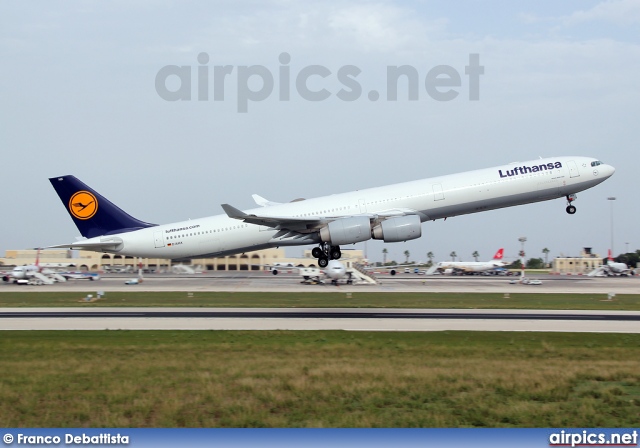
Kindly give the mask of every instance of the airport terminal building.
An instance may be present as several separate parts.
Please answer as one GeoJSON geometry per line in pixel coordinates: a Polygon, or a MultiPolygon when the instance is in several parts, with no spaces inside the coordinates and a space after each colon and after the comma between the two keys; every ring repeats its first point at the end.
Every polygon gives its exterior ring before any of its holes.
{"type": "MultiPolygon", "coordinates": [[[[271,265],[317,267],[317,259],[313,258],[310,250],[305,250],[302,258],[287,257],[284,249],[273,248],[216,258],[197,258],[185,263],[174,263],[167,259],[138,258],[134,257],[88,251],[57,249],[51,249],[41,250],[38,257],[38,250],[6,250],[4,258],[0,258],[0,270],[9,267],[35,264],[37,257],[40,263],[46,266],[67,267],[75,270],[91,272],[108,272],[133,271],[141,267],[148,272],[171,272],[176,266],[185,265],[200,271],[252,271],[266,270],[271,265]]],[[[343,258],[358,263],[366,262],[362,250],[343,250],[343,258]]]]}
{"type": "Polygon", "coordinates": [[[584,247],[579,257],[558,257],[553,260],[551,272],[559,274],[585,275],[596,269],[603,264],[603,258],[592,252],[590,247],[584,247]]]}

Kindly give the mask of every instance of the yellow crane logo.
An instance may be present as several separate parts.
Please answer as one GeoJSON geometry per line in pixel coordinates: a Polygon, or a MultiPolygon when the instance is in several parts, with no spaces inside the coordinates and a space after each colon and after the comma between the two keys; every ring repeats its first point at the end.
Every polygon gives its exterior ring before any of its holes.
{"type": "Polygon", "coordinates": [[[96,197],[91,193],[87,191],[78,191],[69,199],[69,209],[71,213],[75,218],[83,220],[89,219],[94,216],[98,208],[98,202],[96,197]]]}

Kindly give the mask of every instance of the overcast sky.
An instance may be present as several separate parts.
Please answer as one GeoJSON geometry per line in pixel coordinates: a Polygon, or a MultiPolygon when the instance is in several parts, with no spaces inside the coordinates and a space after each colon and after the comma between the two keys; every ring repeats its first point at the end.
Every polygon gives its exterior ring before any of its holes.
{"type": "MultiPolygon", "coordinates": [[[[346,1],[306,2],[282,1],[158,2],[129,0],[106,2],[0,2],[0,145],[2,153],[2,209],[0,223],[0,252],[73,242],[78,232],[47,178],[72,173],[134,216],[147,222],[166,223],[222,213],[222,202],[243,209],[253,208],[252,192],[278,202],[329,194],[557,155],[590,155],[613,165],[617,170],[611,180],[578,195],[576,215],[566,215],[563,199],[423,224],[423,238],[403,244],[367,243],[368,258],[380,261],[385,246],[391,259],[402,260],[406,249],[414,260],[425,260],[427,251],[444,261],[453,249],[466,261],[476,249],[487,260],[501,246],[511,260],[519,250],[518,236],[527,236],[527,257],[542,256],[542,248],[550,248],[550,256],[577,255],[585,245],[605,255],[611,240],[610,210],[613,204],[615,253],[638,249],[638,120],[640,116],[640,4],[637,0],[588,1],[346,1]],[[170,64],[191,69],[191,100],[168,101],[156,90],[157,74],[170,64]],[[444,65],[461,75],[456,97],[445,102],[431,97],[424,84],[429,70],[444,65]],[[406,81],[399,82],[397,102],[386,99],[387,66],[411,66],[419,75],[418,101],[408,99],[406,81]],[[273,91],[261,101],[242,101],[249,89],[259,92],[263,84],[254,75],[243,89],[241,67],[261,65],[274,79],[273,91]],[[331,95],[323,101],[311,101],[295,87],[298,75],[313,64],[324,67],[330,75],[309,77],[309,90],[325,89],[331,95]],[[340,99],[340,68],[355,65],[362,94],[353,101],[340,99]],[[473,53],[483,67],[477,101],[469,100],[473,89],[465,70],[473,53]],[[214,100],[214,66],[232,66],[223,87],[224,99],[214,100]],[[208,100],[199,100],[198,67],[207,67],[208,100]],[[282,100],[280,83],[287,85],[284,72],[289,71],[289,101],[282,100]],[[380,93],[377,102],[370,99],[372,89],[380,93]],[[197,61],[200,53],[208,55],[208,62],[197,61]],[[290,61],[280,61],[281,53],[288,53],[290,61]]],[[[177,91],[181,85],[176,75],[166,78],[165,89],[177,91]]],[[[297,257],[303,250],[296,247],[288,252],[297,257]]]]}

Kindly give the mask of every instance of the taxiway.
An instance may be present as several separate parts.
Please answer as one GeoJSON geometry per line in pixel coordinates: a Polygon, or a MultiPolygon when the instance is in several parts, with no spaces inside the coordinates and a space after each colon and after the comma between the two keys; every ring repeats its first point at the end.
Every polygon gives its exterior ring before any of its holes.
{"type": "MultiPolygon", "coordinates": [[[[527,331],[640,333],[640,312],[611,311],[487,310],[332,309],[328,308],[316,309],[137,308],[91,308],[40,309],[36,308],[3,308],[0,314],[0,330],[149,330],[153,329],[200,330],[339,330],[362,331],[436,331],[455,330],[478,331],[527,331]]],[[[187,276],[170,276],[148,275],[140,285],[124,285],[129,276],[115,275],[105,276],[99,281],[78,280],[46,286],[1,285],[0,291],[114,291],[220,291],[293,292],[297,291],[340,292],[364,291],[375,292],[486,292],[511,293],[526,292],[549,293],[602,293],[603,297],[612,294],[634,294],[640,290],[640,278],[599,278],[541,275],[542,285],[511,284],[508,277],[428,277],[406,274],[394,276],[379,276],[380,285],[301,285],[298,275],[285,273],[277,276],[264,272],[227,272],[187,276]]]]}
{"type": "Polygon", "coordinates": [[[293,273],[282,273],[276,276],[264,271],[244,271],[230,272],[190,275],[146,275],[142,283],[135,285],[124,285],[125,281],[135,275],[104,275],[99,281],[77,280],[44,286],[4,284],[0,286],[0,292],[13,290],[28,291],[82,291],[93,290],[116,291],[206,291],[289,292],[302,291],[333,292],[337,290],[347,292],[365,290],[369,292],[439,292],[542,293],[573,293],[632,294],[640,292],[640,277],[630,277],[596,278],[581,276],[531,275],[543,281],[541,285],[510,284],[513,277],[483,276],[422,276],[413,274],[385,275],[376,276],[380,283],[376,285],[342,285],[334,286],[329,283],[318,285],[301,284],[299,276],[293,273]]]}

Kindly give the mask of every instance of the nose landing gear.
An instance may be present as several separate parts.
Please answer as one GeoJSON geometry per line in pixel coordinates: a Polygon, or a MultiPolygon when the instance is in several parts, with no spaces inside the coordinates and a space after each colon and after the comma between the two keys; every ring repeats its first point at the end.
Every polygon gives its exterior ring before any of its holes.
{"type": "Polygon", "coordinates": [[[566,212],[571,215],[576,213],[576,207],[571,203],[577,199],[577,197],[575,194],[571,194],[566,196],[567,200],[567,203],[566,212]]]}
{"type": "Polygon", "coordinates": [[[339,246],[332,246],[328,243],[325,242],[320,245],[312,250],[312,255],[316,258],[318,258],[318,265],[322,268],[327,267],[329,259],[337,259],[341,258],[341,252],[339,246]]]}

